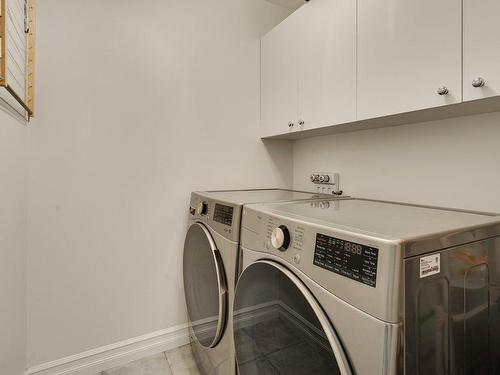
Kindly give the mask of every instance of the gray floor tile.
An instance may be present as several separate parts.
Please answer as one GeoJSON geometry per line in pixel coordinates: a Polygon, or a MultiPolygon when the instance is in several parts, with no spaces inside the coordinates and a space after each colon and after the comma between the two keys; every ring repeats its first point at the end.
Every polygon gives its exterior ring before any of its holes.
{"type": "Polygon", "coordinates": [[[302,338],[297,334],[293,328],[284,323],[283,319],[279,318],[273,319],[261,322],[243,329],[244,333],[250,337],[253,342],[256,349],[260,354],[266,355],[289,346],[297,344],[302,341],[302,338]]]}
{"type": "Polygon", "coordinates": [[[165,354],[173,374],[174,375],[200,375],[199,371],[192,353],[190,345],[186,345],[167,352],[165,354]]]}
{"type": "Polygon", "coordinates": [[[314,343],[300,343],[300,344],[285,348],[274,353],[267,357],[272,366],[278,370],[280,374],[294,375],[307,374],[322,374],[341,375],[332,352],[326,350],[314,343]]]}
{"type": "Polygon", "coordinates": [[[103,372],[104,375],[171,375],[173,374],[168,362],[164,354],[161,353],[156,355],[145,358],[128,364],[124,366],[108,370],[103,372]]]}
{"type": "Polygon", "coordinates": [[[247,362],[239,366],[239,369],[242,374],[249,375],[279,375],[279,373],[271,364],[267,359],[262,358],[247,362]]]}
{"type": "Polygon", "coordinates": [[[238,361],[242,364],[246,362],[255,360],[262,356],[260,351],[255,342],[250,335],[246,333],[244,329],[238,329],[235,333],[235,344],[238,349],[238,361]]]}

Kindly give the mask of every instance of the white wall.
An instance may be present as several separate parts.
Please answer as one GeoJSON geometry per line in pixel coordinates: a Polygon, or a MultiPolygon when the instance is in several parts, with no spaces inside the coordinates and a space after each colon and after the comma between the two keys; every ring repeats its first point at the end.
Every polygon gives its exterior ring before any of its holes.
{"type": "Polygon", "coordinates": [[[341,187],[345,192],[354,196],[478,210],[500,212],[500,117],[500,113],[487,114],[433,122],[305,139],[294,142],[293,150],[294,170],[294,188],[304,188],[308,186],[309,174],[315,171],[340,172],[341,187]]]}
{"type": "Polygon", "coordinates": [[[303,5],[305,1],[303,0],[265,0],[268,1],[271,3],[294,10],[298,8],[302,5],[303,5]]]}
{"type": "Polygon", "coordinates": [[[10,116],[0,106],[0,302],[0,374],[19,375],[24,373],[26,361],[26,305],[25,301],[26,289],[26,245],[27,201],[26,187],[27,165],[27,130],[25,126],[10,116]]]}
{"type": "Polygon", "coordinates": [[[285,142],[264,145],[258,138],[259,108],[259,36],[284,18],[289,12],[262,0],[107,0],[44,0],[38,7],[37,117],[30,132],[30,218],[28,272],[28,365],[32,366],[97,347],[186,322],[181,274],[181,259],[190,191],[198,189],[292,186],[291,144],[285,142]]]}

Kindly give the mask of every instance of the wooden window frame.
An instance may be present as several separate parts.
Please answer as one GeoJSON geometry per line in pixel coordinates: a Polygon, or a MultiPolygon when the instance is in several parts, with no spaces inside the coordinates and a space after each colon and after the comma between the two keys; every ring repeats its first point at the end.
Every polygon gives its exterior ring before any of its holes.
{"type": "Polygon", "coordinates": [[[36,11],[36,0],[26,0],[27,22],[25,26],[28,30],[26,44],[26,69],[25,74],[26,86],[26,97],[21,98],[9,84],[7,66],[9,62],[7,54],[8,32],[7,24],[8,20],[7,11],[7,2],[10,0],[0,0],[0,86],[6,90],[25,112],[25,116],[28,121],[34,116],[35,111],[35,59],[36,11]]]}

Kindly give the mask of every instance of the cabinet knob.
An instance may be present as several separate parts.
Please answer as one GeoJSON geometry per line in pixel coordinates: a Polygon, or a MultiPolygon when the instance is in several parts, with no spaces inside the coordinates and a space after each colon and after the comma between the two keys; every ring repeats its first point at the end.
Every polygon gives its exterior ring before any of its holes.
{"type": "Polygon", "coordinates": [[[481,77],[478,77],[472,81],[472,86],[476,88],[479,88],[485,86],[486,81],[481,77]]]}
{"type": "Polygon", "coordinates": [[[449,92],[448,88],[444,86],[442,86],[438,88],[437,93],[439,95],[443,96],[448,94],[449,92]]]}
{"type": "Polygon", "coordinates": [[[294,123],[290,121],[288,124],[288,127],[291,128],[294,126],[294,123]]]}
{"type": "Polygon", "coordinates": [[[298,124],[299,126],[303,126],[305,123],[305,121],[303,120],[299,120],[298,124]]]}

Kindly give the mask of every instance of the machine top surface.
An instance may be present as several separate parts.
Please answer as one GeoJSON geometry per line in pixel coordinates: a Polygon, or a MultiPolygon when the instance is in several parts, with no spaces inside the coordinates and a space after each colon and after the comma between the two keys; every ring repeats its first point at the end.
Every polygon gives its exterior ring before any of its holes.
{"type": "Polygon", "coordinates": [[[319,195],[314,193],[288,190],[284,189],[250,189],[248,190],[203,191],[198,191],[191,194],[190,206],[189,210],[191,219],[205,223],[213,230],[230,240],[235,241],[239,241],[241,217],[242,209],[244,205],[254,203],[287,202],[285,201],[316,200],[321,201],[329,199],[335,199],[330,195],[319,195]]]}
{"type": "Polygon", "coordinates": [[[253,205],[249,207],[266,213],[287,216],[308,223],[321,225],[339,229],[353,233],[360,233],[384,240],[391,240],[410,241],[421,238],[438,237],[445,233],[466,231],[472,228],[498,226],[500,222],[500,217],[494,214],[463,211],[448,209],[428,207],[399,203],[368,200],[352,198],[348,199],[336,200],[334,204],[326,205],[314,205],[309,202],[299,202],[253,205]]]}
{"type": "Polygon", "coordinates": [[[309,200],[319,198],[332,198],[332,195],[319,195],[315,193],[282,189],[251,189],[247,190],[237,190],[215,191],[197,192],[195,193],[207,199],[212,199],[240,205],[255,203],[280,202],[302,200],[309,200]]]}

